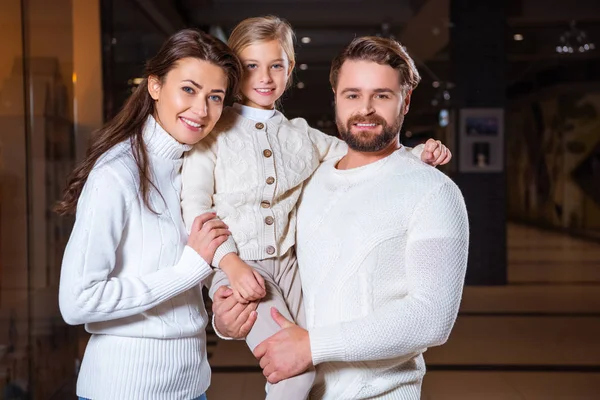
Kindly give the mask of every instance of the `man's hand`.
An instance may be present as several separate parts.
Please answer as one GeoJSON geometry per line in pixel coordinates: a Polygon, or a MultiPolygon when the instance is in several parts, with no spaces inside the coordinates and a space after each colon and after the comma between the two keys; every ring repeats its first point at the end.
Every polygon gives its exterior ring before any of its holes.
{"type": "Polygon", "coordinates": [[[264,375],[270,383],[274,384],[280,381],[300,374],[307,370],[312,364],[312,354],[311,352],[308,331],[299,327],[282,316],[275,308],[271,308],[271,316],[278,324],[283,329],[257,346],[254,351],[254,356],[259,360],[264,375]]]}
{"type": "Polygon", "coordinates": [[[443,165],[448,163],[451,159],[452,155],[449,149],[438,140],[430,139],[425,143],[424,149],[421,155],[421,160],[426,163],[433,166],[443,165]]]}
{"type": "Polygon", "coordinates": [[[215,318],[214,322],[216,330],[223,336],[235,339],[241,339],[246,337],[257,319],[257,314],[256,309],[259,302],[251,302],[247,304],[242,304],[236,301],[233,295],[233,291],[225,286],[221,286],[217,290],[214,295],[212,308],[215,318]]]}

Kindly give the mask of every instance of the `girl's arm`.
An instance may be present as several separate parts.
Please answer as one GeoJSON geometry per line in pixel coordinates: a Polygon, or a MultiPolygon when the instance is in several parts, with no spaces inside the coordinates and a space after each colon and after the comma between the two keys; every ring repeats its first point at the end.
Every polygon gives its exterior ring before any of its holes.
{"type": "MultiPolygon", "coordinates": [[[[215,178],[216,152],[211,146],[209,137],[195,145],[194,148],[185,154],[182,169],[182,180],[181,203],[182,214],[186,228],[189,232],[195,217],[204,213],[213,211],[213,196],[215,192],[215,178]]],[[[213,267],[218,267],[224,256],[230,253],[238,253],[237,247],[231,235],[224,244],[220,246],[215,253],[212,263],[213,267]]]]}
{"type": "MultiPolygon", "coordinates": [[[[197,239],[208,239],[214,249],[220,243],[202,235],[216,233],[211,230],[223,222],[217,221],[206,223],[200,238],[200,232],[196,232],[185,247],[180,259],[176,264],[142,276],[110,276],[121,261],[116,256],[127,220],[129,207],[137,193],[126,185],[108,166],[90,174],[78,202],[75,225],[65,251],[62,265],[59,292],[59,304],[62,315],[66,322],[72,325],[112,320],[139,314],[197,285],[211,273],[212,269],[200,254],[203,254],[210,262],[210,250],[200,253],[197,239]]],[[[207,216],[207,221],[215,216],[207,216]]]]}

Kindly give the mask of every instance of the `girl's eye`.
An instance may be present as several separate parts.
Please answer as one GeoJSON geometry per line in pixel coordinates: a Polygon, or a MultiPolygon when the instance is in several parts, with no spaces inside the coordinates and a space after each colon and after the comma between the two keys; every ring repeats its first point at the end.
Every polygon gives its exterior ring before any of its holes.
{"type": "Polygon", "coordinates": [[[275,64],[271,67],[275,69],[279,69],[283,68],[283,65],[282,64],[275,64]]]}
{"type": "Polygon", "coordinates": [[[189,87],[190,86],[186,86],[182,88],[183,91],[189,94],[193,94],[195,93],[193,88],[189,87]]]}
{"type": "Polygon", "coordinates": [[[222,101],[222,100],[221,96],[215,95],[213,95],[209,97],[211,101],[213,101],[217,103],[221,103],[222,101]]]}
{"type": "Polygon", "coordinates": [[[248,64],[246,65],[247,69],[254,69],[258,66],[255,64],[248,64]]]}

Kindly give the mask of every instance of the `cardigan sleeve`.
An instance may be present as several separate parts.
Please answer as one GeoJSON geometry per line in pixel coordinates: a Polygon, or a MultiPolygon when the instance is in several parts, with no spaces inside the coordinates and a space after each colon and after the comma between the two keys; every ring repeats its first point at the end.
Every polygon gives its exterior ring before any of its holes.
{"type": "Polygon", "coordinates": [[[344,362],[365,361],[394,358],[422,352],[429,347],[443,344],[447,340],[456,318],[462,293],[468,253],[468,220],[463,198],[458,188],[451,182],[436,187],[417,207],[410,222],[405,257],[408,292],[406,296],[393,299],[364,317],[350,321],[328,325],[310,330],[309,335],[313,361],[315,365],[325,362],[339,361],[344,362]]]}
{"type": "Polygon", "coordinates": [[[347,144],[335,136],[329,135],[319,130],[309,127],[308,128],[308,135],[319,156],[320,163],[331,159],[340,158],[346,154],[348,149],[347,144]]]}
{"type": "Polygon", "coordinates": [[[62,264],[59,293],[59,304],[61,313],[65,321],[71,325],[112,320],[139,314],[163,302],[196,286],[213,271],[196,251],[186,246],[177,264],[140,276],[111,276],[114,271],[120,267],[117,252],[127,221],[129,207],[132,201],[138,201],[137,193],[120,180],[118,175],[108,167],[103,167],[90,174],[78,201],[75,225],[66,248],[62,264]]]}
{"type": "MultiPolygon", "coordinates": [[[[209,137],[194,146],[194,148],[185,155],[182,170],[182,182],[181,205],[183,218],[188,232],[189,233],[194,220],[198,216],[204,213],[214,211],[213,196],[215,192],[215,168],[217,159],[215,142],[211,142],[209,137]]],[[[224,256],[230,253],[238,253],[237,247],[231,234],[226,241],[218,247],[213,258],[212,265],[217,268],[220,262],[224,256]]]]}

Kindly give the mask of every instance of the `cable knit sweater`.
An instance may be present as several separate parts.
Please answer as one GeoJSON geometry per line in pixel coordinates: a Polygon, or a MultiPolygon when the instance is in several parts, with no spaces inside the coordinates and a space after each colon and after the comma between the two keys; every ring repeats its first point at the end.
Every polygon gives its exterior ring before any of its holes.
{"type": "MultiPolygon", "coordinates": [[[[215,253],[213,264],[216,268],[227,253],[236,252],[243,260],[260,260],[282,255],[295,243],[296,205],[305,182],[313,173],[322,161],[342,157],[347,151],[347,145],[339,139],[312,128],[301,118],[289,120],[276,110],[267,121],[255,121],[239,114],[244,109],[238,105],[237,111],[233,108],[227,108],[212,133],[193,148],[184,158],[182,177],[183,182],[181,207],[188,231],[195,217],[207,211],[214,210],[229,227],[232,235],[215,253]]],[[[417,146],[411,151],[419,157],[424,146],[417,146]]]]}
{"type": "Polygon", "coordinates": [[[296,247],[302,283],[313,362],[317,367],[317,377],[314,390],[315,398],[340,400],[347,399],[419,399],[421,382],[425,369],[422,353],[428,348],[445,342],[455,321],[461,297],[468,252],[468,223],[464,200],[457,186],[441,172],[422,163],[402,148],[388,157],[363,167],[347,170],[336,170],[334,160],[324,163],[315,173],[306,186],[299,206],[296,247]]]}
{"type": "Polygon", "coordinates": [[[187,237],[180,210],[180,193],[182,154],[191,147],[177,142],[149,116],[144,131],[144,140],[148,148],[152,179],[161,194],[152,189],[150,197],[151,206],[157,214],[146,208],[139,192],[139,177],[129,142],[121,143],[110,150],[99,160],[89,176],[78,202],[75,224],[65,252],[62,266],[59,299],[62,315],[68,324],[86,324],[86,330],[93,334],[87,347],[78,380],[77,395],[95,400],[134,399],[177,399],[188,400],[203,394],[210,383],[210,370],[206,359],[205,332],[207,318],[199,285],[213,270],[192,248],[186,246],[187,237]]]}

